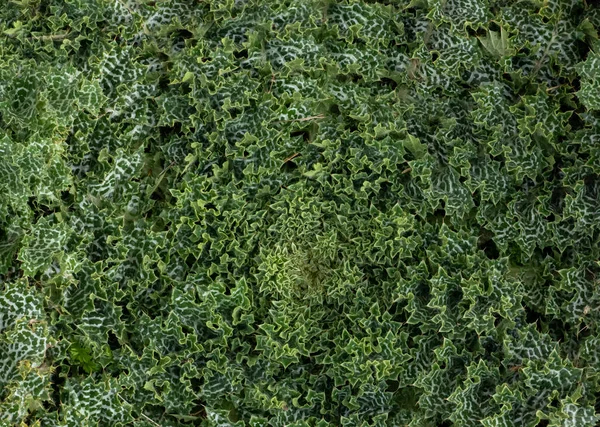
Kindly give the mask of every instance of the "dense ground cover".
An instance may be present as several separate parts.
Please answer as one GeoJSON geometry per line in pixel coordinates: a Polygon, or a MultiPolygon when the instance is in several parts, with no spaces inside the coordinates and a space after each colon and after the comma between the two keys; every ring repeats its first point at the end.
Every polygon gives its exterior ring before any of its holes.
{"type": "Polygon", "coordinates": [[[451,426],[594,426],[598,419],[600,388],[600,112],[600,8],[589,0],[510,1],[506,0],[289,1],[229,0],[7,0],[0,3],[0,425],[55,426],[451,426]]]}

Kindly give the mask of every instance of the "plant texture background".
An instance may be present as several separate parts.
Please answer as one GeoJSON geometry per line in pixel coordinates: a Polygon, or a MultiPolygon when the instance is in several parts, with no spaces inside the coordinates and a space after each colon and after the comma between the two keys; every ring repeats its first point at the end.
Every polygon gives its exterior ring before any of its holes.
{"type": "Polygon", "coordinates": [[[3,0],[0,7],[0,425],[41,427],[162,426],[250,427],[451,426],[595,426],[600,418],[600,135],[600,6],[592,0],[360,0],[3,0]]]}

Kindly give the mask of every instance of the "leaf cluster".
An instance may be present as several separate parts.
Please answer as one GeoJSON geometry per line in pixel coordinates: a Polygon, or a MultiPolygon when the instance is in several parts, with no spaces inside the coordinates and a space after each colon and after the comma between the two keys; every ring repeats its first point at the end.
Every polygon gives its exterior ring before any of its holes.
{"type": "Polygon", "coordinates": [[[600,8],[590,0],[430,0],[426,1],[318,0],[12,0],[0,7],[0,426],[89,427],[114,426],[296,427],[357,426],[592,426],[598,423],[600,387],[600,72],[600,8]]]}

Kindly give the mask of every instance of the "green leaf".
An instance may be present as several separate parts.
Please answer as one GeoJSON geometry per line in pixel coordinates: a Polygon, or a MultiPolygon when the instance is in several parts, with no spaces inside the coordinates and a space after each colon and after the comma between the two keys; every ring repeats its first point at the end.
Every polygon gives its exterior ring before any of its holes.
{"type": "Polygon", "coordinates": [[[484,37],[477,37],[485,49],[493,56],[503,58],[501,57],[509,56],[514,54],[514,50],[510,49],[510,44],[507,33],[502,26],[500,32],[488,30],[488,34],[484,37]]]}

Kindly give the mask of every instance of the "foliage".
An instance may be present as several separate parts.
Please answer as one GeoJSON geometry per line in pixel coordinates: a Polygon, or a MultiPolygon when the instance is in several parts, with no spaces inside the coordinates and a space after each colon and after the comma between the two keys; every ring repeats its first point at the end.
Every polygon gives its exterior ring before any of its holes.
{"type": "Polygon", "coordinates": [[[281,0],[10,0],[0,11],[0,426],[236,426],[592,426],[598,422],[600,387],[600,43],[600,8],[591,0],[388,0],[281,0]]]}

